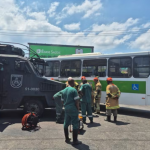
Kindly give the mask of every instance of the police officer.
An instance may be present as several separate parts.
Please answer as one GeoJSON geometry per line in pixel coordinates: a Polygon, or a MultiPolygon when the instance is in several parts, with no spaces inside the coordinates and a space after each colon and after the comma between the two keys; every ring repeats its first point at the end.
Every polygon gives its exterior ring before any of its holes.
{"type": "MultiPolygon", "coordinates": [[[[62,112],[62,102],[61,101],[62,91],[60,91],[53,96],[53,100],[55,101],[56,111],[56,123],[63,123],[63,120],[61,120],[62,112]]],[[[51,78],[51,80],[54,80],[54,78],[51,78]]]]}
{"type": "Polygon", "coordinates": [[[78,119],[79,103],[79,97],[77,92],[78,91],[73,88],[75,85],[74,86],[74,82],[73,78],[69,77],[68,80],[68,87],[66,87],[63,91],[62,97],[62,101],[64,105],[65,111],[64,128],[65,138],[67,139],[65,140],[68,144],[70,142],[68,130],[68,126],[70,125],[70,122],[73,126],[73,145],[81,144],[81,142],[77,140],[78,134],[78,119]]]}
{"type": "Polygon", "coordinates": [[[93,80],[95,84],[94,98],[95,102],[95,112],[98,114],[100,114],[100,105],[101,91],[101,83],[99,81],[98,77],[95,77],[93,80]]]}
{"type": "MultiPolygon", "coordinates": [[[[78,91],[79,84],[78,83],[74,81],[74,88],[78,91]]],[[[68,80],[66,83],[66,87],[70,86],[69,85],[68,80]]],[[[67,79],[71,78],[73,77],[70,77],[67,79]]]]}
{"type": "Polygon", "coordinates": [[[111,113],[113,113],[114,118],[114,122],[118,121],[117,120],[117,110],[119,107],[119,103],[120,91],[118,87],[114,84],[111,82],[113,81],[111,77],[107,78],[107,84],[108,84],[106,88],[106,95],[107,93],[106,98],[106,111],[107,119],[105,119],[105,121],[109,121],[110,123],[111,119],[111,113]]]}
{"type": "Polygon", "coordinates": [[[54,95],[53,98],[55,102],[56,108],[56,123],[63,123],[63,120],[61,120],[62,112],[62,102],[61,101],[62,91],[60,91],[54,95]]]}
{"type": "Polygon", "coordinates": [[[91,124],[92,122],[93,124],[93,118],[92,114],[91,101],[92,103],[91,98],[92,87],[86,82],[88,81],[84,79],[83,82],[83,84],[80,88],[79,93],[81,96],[82,97],[80,101],[81,101],[81,108],[83,120],[83,123],[86,123],[86,112],[87,110],[87,114],[89,118],[91,124]]]}

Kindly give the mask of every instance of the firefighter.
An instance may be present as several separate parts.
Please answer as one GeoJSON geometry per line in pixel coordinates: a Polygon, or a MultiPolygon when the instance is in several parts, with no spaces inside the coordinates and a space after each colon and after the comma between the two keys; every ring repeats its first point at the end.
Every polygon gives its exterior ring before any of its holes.
{"type": "Polygon", "coordinates": [[[101,84],[98,78],[99,77],[95,77],[93,80],[95,84],[94,98],[95,104],[95,113],[100,114],[100,105],[101,91],[101,84]]]}
{"type": "MultiPolygon", "coordinates": [[[[56,123],[63,123],[63,120],[61,120],[62,112],[62,102],[61,101],[62,91],[60,91],[53,96],[53,100],[55,101],[56,111],[56,123]]],[[[51,80],[54,80],[52,77],[51,80]]]]}
{"type": "Polygon", "coordinates": [[[86,79],[83,79],[85,80],[81,80],[83,81],[83,85],[81,86],[79,91],[79,95],[81,95],[81,100],[80,98],[81,104],[81,110],[83,119],[83,123],[86,124],[86,112],[87,110],[87,114],[89,118],[91,124],[92,123],[93,123],[92,109],[91,106],[91,99],[92,87],[88,84],[86,79]]]}
{"type": "Polygon", "coordinates": [[[70,122],[73,126],[73,145],[77,145],[82,143],[77,139],[78,135],[78,121],[79,105],[79,97],[77,92],[78,91],[73,88],[75,86],[74,83],[75,85],[73,78],[69,77],[68,80],[68,87],[67,87],[63,90],[62,99],[63,104],[65,109],[65,113],[64,126],[64,131],[66,140],[64,140],[68,143],[70,142],[68,130],[68,128],[70,124],[70,122]]]}
{"type": "Polygon", "coordinates": [[[107,84],[108,84],[106,88],[106,95],[107,93],[106,98],[106,111],[107,119],[105,119],[105,121],[109,121],[110,123],[111,119],[111,113],[113,113],[114,118],[114,122],[118,121],[117,120],[117,109],[119,109],[119,103],[120,91],[118,87],[114,84],[111,82],[113,81],[111,77],[107,78],[107,84]]]}
{"type": "MultiPolygon", "coordinates": [[[[78,83],[74,81],[74,87],[72,88],[74,88],[78,91],[79,84],[78,83]]],[[[69,85],[68,80],[66,83],[66,87],[70,86],[69,85]]],[[[67,79],[71,78],[73,77],[70,77],[67,79]]]]}
{"type": "MultiPolygon", "coordinates": [[[[86,77],[84,76],[81,77],[81,82],[79,86],[79,90],[80,88],[83,84],[83,80],[86,80],[86,77]]],[[[88,81],[87,83],[89,84],[88,81]]]]}

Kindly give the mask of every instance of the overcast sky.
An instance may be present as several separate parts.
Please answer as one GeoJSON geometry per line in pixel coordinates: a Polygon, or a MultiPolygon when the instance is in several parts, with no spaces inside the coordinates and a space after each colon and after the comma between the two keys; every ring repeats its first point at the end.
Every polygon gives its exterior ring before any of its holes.
{"type": "Polygon", "coordinates": [[[126,52],[149,51],[150,49],[150,0],[56,0],[58,1],[52,0],[0,0],[0,41],[19,42],[27,45],[27,43],[39,43],[56,44],[75,45],[90,46],[94,46],[95,52],[110,53],[122,53],[126,52]]]}

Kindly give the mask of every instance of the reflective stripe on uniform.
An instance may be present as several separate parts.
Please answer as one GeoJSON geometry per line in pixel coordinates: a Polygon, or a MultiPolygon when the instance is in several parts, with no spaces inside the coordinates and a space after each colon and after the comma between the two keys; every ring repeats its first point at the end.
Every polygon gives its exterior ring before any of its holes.
{"type": "Polygon", "coordinates": [[[110,90],[106,90],[106,93],[110,93],[110,90]]]}
{"type": "Polygon", "coordinates": [[[119,105],[118,106],[114,106],[110,107],[106,106],[106,109],[116,109],[120,108],[119,105]]]}
{"type": "Polygon", "coordinates": [[[75,96],[77,97],[74,97],[74,101],[75,100],[79,99],[79,96],[75,96]]]}
{"type": "Polygon", "coordinates": [[[91,115],[87,117],[89,117],[89,118],[94,116],[91,115]]]}
{"type": "Polygon", "coordinates": [[[56,113],[57,115],[61,115],[61,113],[56,113]]]}
{"type": "Polygon", "coordinates": [[[61,99],[61,101],[64,101],[64,99],[61,99]]]}
{"type": "Polygon", "coordinates": [[[82,115],[82,117],[86,117],[86,115],[82,115]]]}

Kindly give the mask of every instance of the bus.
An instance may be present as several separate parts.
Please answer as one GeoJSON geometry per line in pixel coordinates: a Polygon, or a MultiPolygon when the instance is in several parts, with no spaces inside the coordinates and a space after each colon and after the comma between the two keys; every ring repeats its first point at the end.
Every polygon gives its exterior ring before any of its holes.
{"type": "Polygon", "coordinates": [[[93,80],[94,76],[99,76],[99,80],[102,85],[102,90],[101,103],[105,103],[106,97],[106,88],[107,84],[106,80],[109,76],[113,78],[113,83],[117,85],[121,91],[121,95],[119,101],[120,104],[127,105],[150,105],[150,76],[149,78],[150,70],[150,52],[137,52],[135,53],[113,54],[90,53],[84,54],[75,54],[63,56],[59,56],[54,58],[46,58],[44,59],[46,63],[44,77],[48,79],[54,78],[54,79],[62,82],[66,82],[68,77],[73,77],[77,83],[81,83],[81,76],[85,76],[90,84],[95,88],[93,80]]]}

